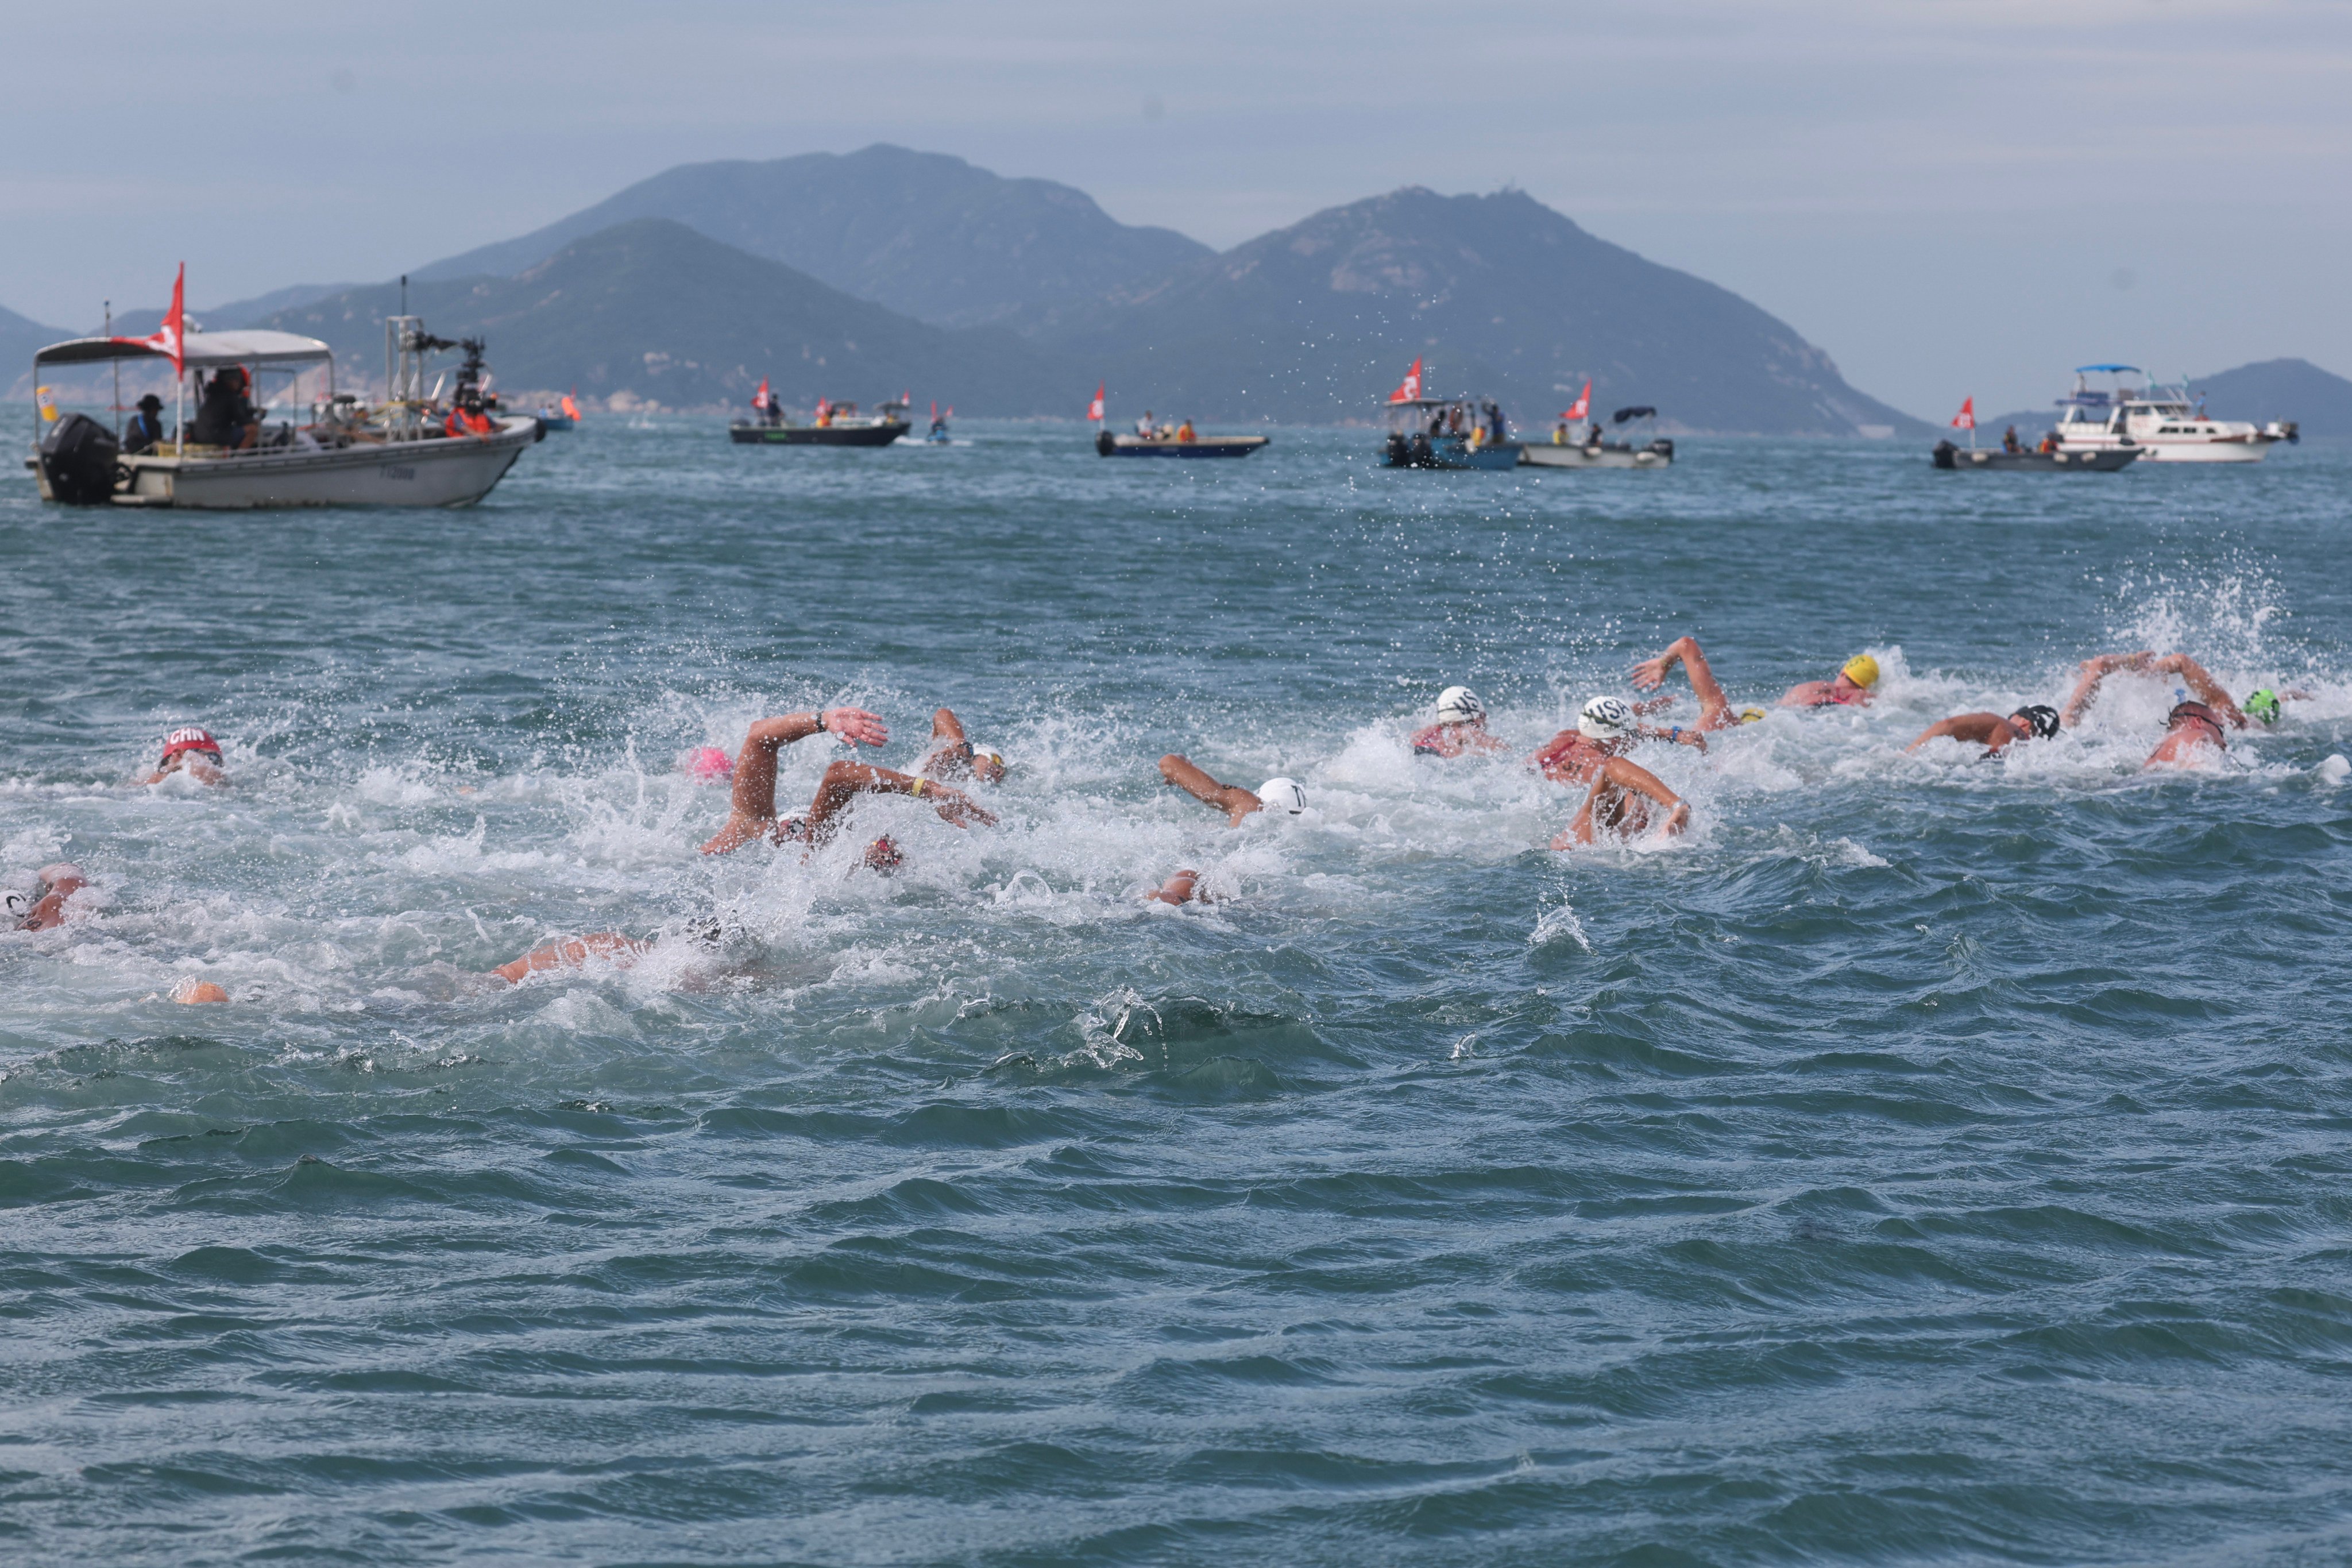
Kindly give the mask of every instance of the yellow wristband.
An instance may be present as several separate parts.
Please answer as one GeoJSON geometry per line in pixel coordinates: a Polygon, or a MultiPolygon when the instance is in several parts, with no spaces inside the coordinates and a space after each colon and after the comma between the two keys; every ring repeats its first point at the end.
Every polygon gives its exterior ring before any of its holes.
{"type": "Polygon", "coordinates": [[[926,781],[920,778],[917,778],[910,792],[914,795],[918,797],[923,795],[926,781]]]}

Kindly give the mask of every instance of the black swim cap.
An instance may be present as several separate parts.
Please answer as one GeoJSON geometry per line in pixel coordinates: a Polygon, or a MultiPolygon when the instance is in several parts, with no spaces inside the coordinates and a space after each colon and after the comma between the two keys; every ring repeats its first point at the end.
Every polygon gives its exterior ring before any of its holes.
{"type": "Polygon", "coordinates": [[[2024,721],[2032,738],[2046,739],[2054,737],[2060,729],[2060,716],[2057,710],[2049,705],[2037,704],[2022,707],[2012,713],[2010,719],[2024,721]]]}
{"type": "Polygon", "coordinates": [[[2185,719],[2200,721],[2212,726],[2218,732],[2223,730],[2222,721],[2211,708],[2200,701],[2186,700],[2176,705],[2168,714],[2168,729],[2176,728],[2185,719]]]}

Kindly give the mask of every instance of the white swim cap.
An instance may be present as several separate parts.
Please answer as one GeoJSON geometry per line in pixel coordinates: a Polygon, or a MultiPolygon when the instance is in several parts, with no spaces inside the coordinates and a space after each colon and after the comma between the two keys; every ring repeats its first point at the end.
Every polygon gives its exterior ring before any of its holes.
{"type": "Polygon", "coordinates": [[[1595,696],[1583,706],[1578,723],[1579,731],[1587,738],[1598,741],[1615,738],[1629,732],[1634,721],[1629,706],[1622,699],[1607,696],[1595,696]]]}
{"type": "Polygon", "coordinates": [[[1486,713],[1485,706],[1477,695],[1466,687],[1457,685],[1446,688],[1438,697],[1435,706],[1435,718],[1441,723],[1470,721],[1484,718],[1486,713]]]}
{"type": "Polygon", "coordinates": [[[1261,784],[1256,792],[1264,808],[1269,811],[1282,811],[1293,815],[1302,814],[1307,808],[1307,800],[1304,790],[1297,782],[1286,777],[1275,777],[1261,784]]]}

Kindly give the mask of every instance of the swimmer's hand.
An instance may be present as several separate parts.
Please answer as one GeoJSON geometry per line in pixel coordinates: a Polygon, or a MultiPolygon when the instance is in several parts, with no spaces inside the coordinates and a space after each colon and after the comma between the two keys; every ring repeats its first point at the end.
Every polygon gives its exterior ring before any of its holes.
{"type": "Polygon", "coordinates": [[[855,747],[858,742],[877,748],[887,744],[888,737],[887,724],[879,716],[867,710],[852,707],[839,707],[822,712],[821,724],[824,730],[837,736],[845,746],[855,747]]]}
{"type": "Polygon", "coordinates": [[[1678,658],[1678,654],[1671,649],[1663,655],[1638,662],[1633,668],[1632,683],[1638,690],[1654,690],[1664,683],[1666,673],[1678,658]]]}
{"type": "Polygon", "coordinates": [[[1659,837],[1665,837],[1675,836],[1686,830],[1692,819],[1691,808],[1687,802],[1677,801],[1661,828],[1659,837]]]}
{"type": "Polygon", "coordinates": [[[969,826],[975,823],[983,826],[997,826],[998,818],[961,792],[945,786],[934,785],[926,792],[927,796],[935,796],[935,809],[942,819],[961,826],[969,826]]]}

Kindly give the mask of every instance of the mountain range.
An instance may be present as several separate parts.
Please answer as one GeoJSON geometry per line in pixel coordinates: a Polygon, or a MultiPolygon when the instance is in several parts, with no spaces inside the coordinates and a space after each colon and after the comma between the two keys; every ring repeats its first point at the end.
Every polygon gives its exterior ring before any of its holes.
{"type": "MultiPolygon", "coordinates": [[[[764,377],[791,405],[913,392],[975,415],[1076,415],[1097,381],[1108,381],[1115,418],[1141,411],[1216,422],[1370,420],[1413,359],[1423,361],[1430,390],[1496,396],[1523,428],[1542,429],[1590,379],[1596,410],[1654,404],[1669,428],[1780,435],[1928,434],[1934,428],[1849,386],[1827,355],[1782,321],[1728,291],[1601,240],[1518,191],[1453,196],[1412,187],[1329,209],[1220,254],[1170,230],[1119,225],[1083,193],[1043,180],[1004,179],[953,157],[877,145],[857,153],[678,166],[535,232],[411,269],[408,304],[440,336],[486,335],[500,384],[517,390],[578,390],[618,406],[740,407],[764,377]]],[[[263,324],[324,337],[336,347],[346,384],[373,382],[398,283],[299,287],[191,314],[212,330],[263,324]]],[[[2217,412],[2274,401],[2313,434],[2352,429],[2352,384],[2298,361],[2279,361],[2210,378],[2217,412]]],[[[66,335],[0,311],[0,355],[66,335]]],[[[118,316],[117,331],[152,331],[152,310],[118,316]]]]}

